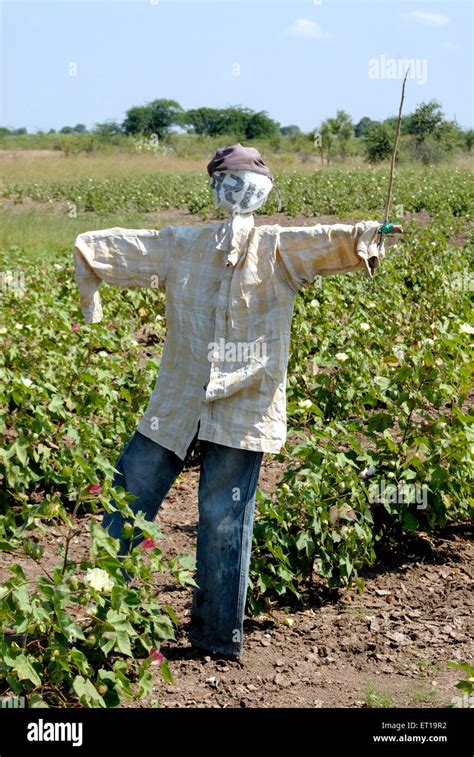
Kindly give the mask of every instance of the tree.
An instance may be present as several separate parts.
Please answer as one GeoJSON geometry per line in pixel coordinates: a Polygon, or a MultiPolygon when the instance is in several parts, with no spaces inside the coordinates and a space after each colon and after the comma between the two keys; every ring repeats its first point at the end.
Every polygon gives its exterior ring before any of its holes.
{"type": "Polygon", "coordinates": [[[474,130],[470,129],[465,132],[464,137],[466,149],[470,152],[474,143],[474,130]]]}
{"type": "Polygon", "coordinates": [[[70,126],[65,126],[61,128],[59,133],[62,134],[69,134],[73,133],[73,128],[70,126]]]}
{"type": "Polygon", "coordinates": [[[126,113],[126,117],[121,127],[125,133],[131,135],[148,135],[155,134],[161,139],[169,130],[170,126],[183,123],[183,111],[179,103],[173,100],[161,99],[157,99],[144,106],[135,106],[129,109],[126,113]]]}
{"type": "Polygon", "coordinates": [[[249,116],[245,129],[245,135],[247,139],[266,138],[275,137],[279,135],[279,124],[269,117],[265,111],[260,111],[249,116]]]}
{"type": "Polygon", "coordinates": [[[74,133],[81,134],[86,132],[87,130],[85,125],[83,124],[77,124],[72,130],[74,133]]]}
{"type": "MultiPolygon", "coordinates": [[[[397,128],[398,120],[398,116],[394,116],[386,119],[383,122],[389,129],[395,133],[397,128]]],[[[410,132],[408,130],[409,128],[409,122],[410,116],[402,116],[400,132],[401,135],[406,135],[410,132]]]]}
{"type": "Polygon", "coordinates": [[[326,154],[327,162],[329,163],[333,146],[337,144],[341,158],[344,159],[347,154],[350,142],[354,135],[354,127],[351,117],[344,111],[338,110],[335,118],[328,118],[321,126],[319,131],[321,155],[326,154]]]}
{"type": "Polygon", "coordinates": [[[333,131],[328,119],[322,123],[319,132],[318,145],[321,157],[321,163],[324,159],[324,155],[326,155],[326,161],[329,165],[333,144],[334,146],[335,139],[333,131]]]}
{"type": "Polygon", "coordinates": [[[143,134],[147,131],[151,116],[151,111],[149,106],[134,106],[127,111],[125,120],[123,122],[122,127],[126,134],[131,135],[143,134]]]}
{"type": "Polygon", "coordinates": [[[452,152],[463,147],[465,140],[464,134],[458,123],[454,120],[450,121],[445,120],[444,119],[436,133],[436,138],[446,152],[452,152]]]}
{"type": "Polygon", "coordinates": [[[364,144],[367,158],[370,163],[376,163],[390,158],[393,148],[393,133],[386,124],[382,123],[374,127],[367,135],[364,139],[364,144]]]}
{"type": "Polygon", "coordinates": [[[182,123],[191,126],[197,134],[211,136],[234,136],[239,139],[272,138],[279,136],[279,124],[269,117],[265,111],[255,112],[241,106],[232,106],[222,109],[203,107],[189,110],[182,114],[182,123]]]}
{"type": "Polygon", "coordinates": [[[234,136],[239,139],[245,138],[247,125],[250,118],[253,112],[247,108],[240,106],[232,106],[227,108],[220,110],[212,131],[210,135],[225,135],[234,136]]]}
{"type": "Polygon", "coordinates": [[[282,136],[286,136],[294,139],[302,134],[300,127],[296,125],[289,125],[280,128],[280,133],[282,136]]]}
{"type": "Polygon", "coordinates": [[[173,100],[163,99],[157,99],[149,104],[150,113],[150,117],[148,122],[146,131],[151,134],[157,134],[160,139],[164,137],[172,125],[182,125],[184,113],[179,103],[173,100]]]}
{"type": "Polygon", "coordinates": [[[196,134],[201,135],[209,135],[214,132],[215,126],[221,112],[219,109],[207,107],[202,107],[189,110],[184,113],[182,119],[184,125],[191,126],[196,134]]]}
{"type": "Polygon", "coordinates": [[[444,119],[444,115],[441,109],[441,105],[437,100],[433,100],[428,103],[421,103],[417,108],[414,113],[407,117],[407,133],[413,135],[418,142],[422,142],[429,136],[437,138],[440,136],[441,129],[444,119]]]}
{"type": "Polygon", "coordinates": [[[107,120],[104,122],[95,124],[94,133],[102,137],[106,138],[113,137],[118,135],[123,134],[123,130],[120,124],[113,120],[107,120]]]}
{"type": "Polygon", "coordinates": [[[375,121],[368,117],[362,117],[359,121],[354,128],[354,133],[357,138],[365,137],[381,122],[375,121]]]}

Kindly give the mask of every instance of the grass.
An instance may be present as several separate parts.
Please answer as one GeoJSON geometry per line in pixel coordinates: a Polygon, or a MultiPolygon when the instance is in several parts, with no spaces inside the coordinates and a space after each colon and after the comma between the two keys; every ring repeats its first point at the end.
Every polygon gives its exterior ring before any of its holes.
{"type": "Polygon", "coordinates": [[[390,695],[379,692],[371,682],[367,682],[364,688],[364,700],[363,700],[367,707],[374,708],[391,708],[395,706],[393,699],[390,695]]]}
{"type": "Polygon", "coordinates": [[[120,177],[141,174],[174,172],[184,174],[203,173],[206,169],[206,162],[202,160],[185,159],[167,155],[138,154],[123,152],[89,155],[80,154],[67,156],[60,152],[47,151],[45,157],[36,153],[32,155],[26,150],[15,153],[13,158],[3,154],[0,158],[1,174],[4,181],[28,180],[33,181],[53,181],[72,180],[80,178],[93,178],[120,177]]]}
{"type": "MultiPolygon", "coordinates": [[[[0,174],[3,182],[10,181],[58,181],[85,178],[107,178],[159,173],[202,174],[206,172],[206,165],[214,153],[204,146],[200,156],[186,157],[171,153],[154,155],[150,153],[138,153],[124,148],[105,153],[79,154],[66,155],[60,151],[54,150],[0,150],[0,174]]],[[[336,166],[351,168],[355,166],[368,167],[360,156],[351,157],[343,164],[336,160],[329,166],[322,166],[319,157],[316,153],[277,153],[269,147],[262,146],[262,155],[275,173],[296,170],[303,173],[311,173],[322,170],[327,171],[336,166]]],[[[459,167],[472,170],[474,166],[474,155],[463,154],[456,157],[453,163],[443,165],[449,168],[459,167]]]]}
{"type": "MultiPolygon", "coordinates": [[[[0,151],[0,161],[2,180],[7,181],[51,181],[72,180],[82,178],[115,178],[139,174],[170,173],[191,175],[204,173],[212,154],[203,153],[202,158],[186,158],[171,154],[159,154],[155,156],[148,153],[142,154],[123,151],[112,153],[65,155],[59,151],[30,152],[26,150],[13,153],[0,151]]],[[[304,173],[311,173],[317,170],[330,170],[332,166],[321,166],[319,158],[316,154],[308,159],[302,160],[297,154],[276,156],[270,154],[263,156],[275,172],[294,170],[304,173]]],[[[362,158],[352,158],[346,164],[348,168],[363,164],[362,158]]]]}
{"type": "Polygon", "coordinates": [[[431,705],[432,707],[438,698],[439,693],[435,686],[433,686],[428,689],[426,688],[421,688],[416,690],[411,694],[408,706],[431,705]]]}
{"type": "Polygon", "coordinates": [[[96,229],[118,227],[137,229],[161,227],[178,223],[177,216],[172,212],[160,215],[159,224],[155,224],[156,214],[133,212],[122,212],[98,214],[94,213],[83,213],[73,217],[69,217],[66,203],[55,203],[50,205],[46,203],[39,207],[37,203],[29,207],[16,206],[12,209],[0,206],[0,249],[6,250],[19,248],[29,257],[46,254],[52,255],[72,249],[72,245],[77,234],[96,229]]]}
{"type": "Polygon", "coordinates": [[[417,657],[414,661],[420,673],[425,676],[433,678],[439,673],[439,666],[430,658],[417,657]]]}

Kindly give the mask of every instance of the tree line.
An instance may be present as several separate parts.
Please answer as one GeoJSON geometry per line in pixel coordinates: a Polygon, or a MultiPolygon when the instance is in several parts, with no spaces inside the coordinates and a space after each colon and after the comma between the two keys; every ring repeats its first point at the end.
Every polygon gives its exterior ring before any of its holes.
{"type": "MultiPolygon", "coordinates": [[[[209,137],[224,136],[237,140],[272,139],[277,146],[279,137],[288,137],[290,141],[300,146],[310,141],[319,153],[322,162],[330,162],[335,159],[344,159],[349,155],[360,150],[361,144],[369,162],[375,163],[388,159],[391,154],[397,120],[394,116],[378,122],[366,116],[354,123],[350,115],[343,110],[338,110],[335,116],[324,120],[319,127],[305,133],[295,124],[282,126],[264,111],[256,112],[240,105],[223,108],[201,107],[185,111],[176,100],[158,99],[144,105],[131,107],[127,112],[123,121],[109,120],[96,124],[90,132],[84,124],[63,127],[57,132],[52,128],[47,134],[94,135],[106,141],[122,136],[147,137],[154,135],[161,141],[177,128],[186,133],[209,137]]],[[[464,130],[454,121],[446,120],[439,101],[433,100],[426,103],[421,103],[412,114],[405,115],[402,120],[401,133],[410,156],[425,163],[436,162],[459,149],[471,151],[474,141],[474,129],[464,130]]],[[[0,136],[27,134],[27,128],[11,129],[0,127],[0,136]]]]}

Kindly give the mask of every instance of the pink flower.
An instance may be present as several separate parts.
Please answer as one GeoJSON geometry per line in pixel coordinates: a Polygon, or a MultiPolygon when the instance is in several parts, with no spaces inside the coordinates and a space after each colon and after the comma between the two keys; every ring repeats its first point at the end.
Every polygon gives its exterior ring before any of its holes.
{"type": "Polygon", "coordinates": [[[145,538],[141,545],[143,549],[151,549],[151,548],[155,547],[155,543],[153,539],[151,538],[145,538]]]}
{"type": "Polygon", "coordinates": [[[96,494],[100,493],[101,489],[101,486],[98,484],[90,484],[88,487],[88,492],[91,494],[96,494]]]}
{"type": "Polygon", "coordinates": [[[152,664],[162,664],[165,660],[166,659],[164,656],[157,648],[153,647],[151,650],[150,656],[152,661],[152,664]]]}
{"type": "Polygon", "coordinates": [[[72,331],[74,332],[78,331],[80,327],[79,324],[75,323],[73,324],[72,325],[72,331]]]}

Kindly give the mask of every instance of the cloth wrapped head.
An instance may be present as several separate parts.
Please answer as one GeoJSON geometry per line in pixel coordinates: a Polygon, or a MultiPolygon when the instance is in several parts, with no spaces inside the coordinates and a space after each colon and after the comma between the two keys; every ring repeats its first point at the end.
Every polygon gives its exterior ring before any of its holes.
{"type": "Polygon", "coordinates": [[[270,170],[263,160],[258,150],[253,147],[246,147],[238,143],[231,146],[219,148],[207,167],[208,172],[211,177],[211,183],[214,193],[216,205],[230,211],[234,215],[251,213],[259,208],[264,204],[273,185],[273,179],[270,170]]]}
{"type": "Polygon", "coordinates": [[[216,206],[229,210],[233,214],[245,214],[252,213],[264,204],[273,186],[271,179],[264,175],[248,170],[235,170],[231,171],[219,171],[212,174],[211,184],[214,194],[216,206]]]}

